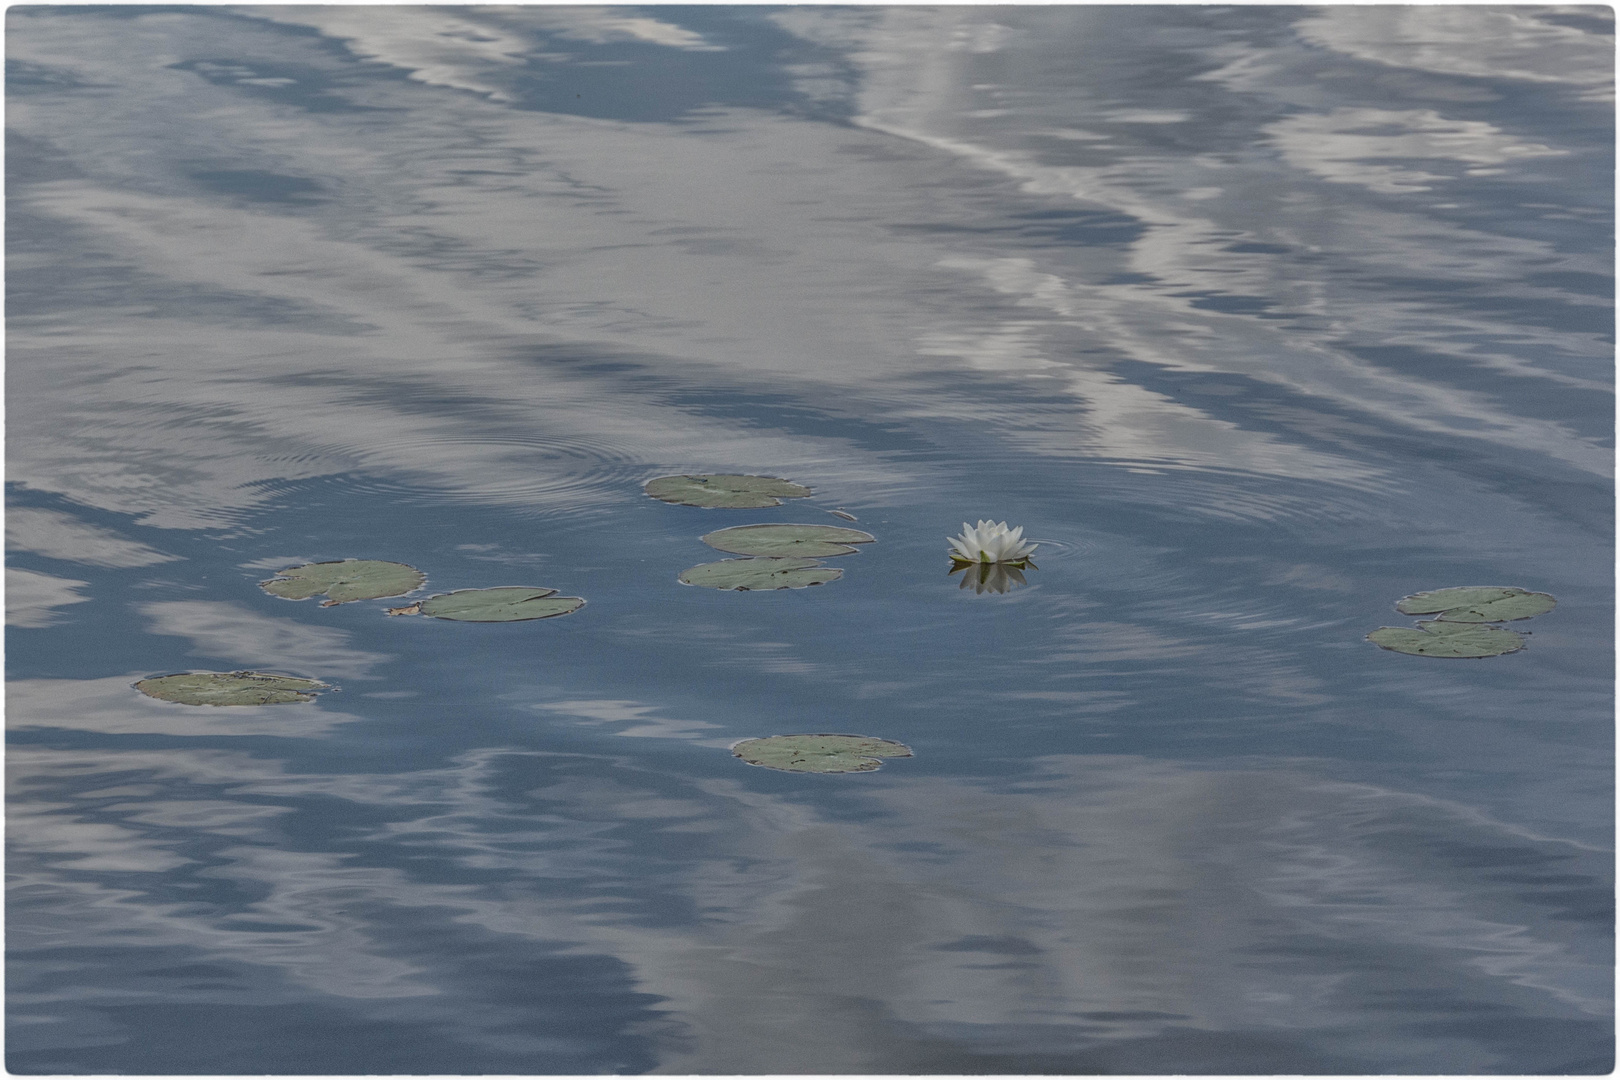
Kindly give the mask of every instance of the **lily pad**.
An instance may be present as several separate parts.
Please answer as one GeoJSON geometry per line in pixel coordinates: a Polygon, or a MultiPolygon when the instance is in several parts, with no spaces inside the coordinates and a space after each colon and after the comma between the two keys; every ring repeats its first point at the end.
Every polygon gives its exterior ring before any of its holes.
{"type": "Polygon", "coordinates": [[[585,604],[583,598],[558,596],[555,589],[531,587],[497,587],[486,589],[471,589],[436,595],[408,606],[388,610],[390,615],[422,614],[441,619],[476,622],[504,622],[527,621],[570,614],[585,604]]]}
{"type": "Polygon", "coordinates": [[[780,505],[781,498],[802,498],[813,494],[810,488],[774,477],[731,474],[701,474],[658,477],[644,484],[644,491],[653,498],[670,503],[708,508],[762,508],[780,505]]]}
{"type": "Polygon", "coordinates": [[[330,687],[316,680],[244,671],[229,673],[186,673],[143,679],[133,685],[149,697],[190,705],[261,705],[313,701],[313,692],[330,687]]]}
{"type": "Polygon", "coordinates": [[[329,597],[321,606],[330,606],[353,601],[401,595],[420,587],[426,580],[425,574],[406,564],[385,561],[346,559],[338,561],[304,564],[279,571],[276,577],[259,584],[265,591],[282,598],[300,600],[323,594],[329,597]]]}
{"type": "Polygon", "coordinates": [[[1438,613],[1437,619],[1448,622],[1478,623],[1512,621],[1529,618],[1553,610],[1557,600],[1549,594],[1530,591],[1515,587],[1458,587],[1422,592],[1404,598],[1395,605],[1402,614],[1417,615],[1438,613]]]}
{"type": "Polygon", "coordinates": [[[1420,622],[1417,628],[1399,627],[1382,627],[1367,635],[1367,639],[1382,648],[1407,654],[1448,658],[1481,658],[1506,654],[1522,649],[1524,642],[1523,636],[1511,630],[1487,625],[1430,620],[1420,622]]]}
{"type": "Polygon", "coordinates": [[[723,529],[703,536],[701,541],[719,550],[742,555],[776,557],[808,557],[817,558],[852,553],[855,549],[847,545],[873,542],[876,537],[859,530],[825,525],[803,524],[759,524],[723,529]]]}
{"type": "Polygon", "coordinates": [[[682,584],[737,591],[752,591],[802,588],[827,583],[843,576],[840,568],[823,566],[818,560],[809,558],[746,558],[714,562],[692,567],[681,573],[678,579],[682,584]]]}
{"type": "Polygon", "coordinates": [[[753,765],[791,772],[836,773],[871,771],[880,767],[882,758],[913,756],[911,749],[899,742],[872,737],[837,734],[807,734],[748,739],[732,746],[733,755],[753,765]]]}

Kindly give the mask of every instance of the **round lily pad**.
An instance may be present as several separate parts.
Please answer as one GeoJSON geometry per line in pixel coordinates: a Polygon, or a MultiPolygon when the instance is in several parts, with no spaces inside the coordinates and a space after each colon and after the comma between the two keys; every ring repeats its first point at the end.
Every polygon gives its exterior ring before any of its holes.
{"type": "Polygon", "coordinates": [[[1475,623],[1510,621],[1529,618],[1553,610],[1557,600],[1549,594],[1530,591],[1515,587],[1456,587],[1422,592],[1403,598],[1395,607],[1403,614],[1416,615],[1437,613],[1440,621],[1475,623]]]}
{"type": "Polygon", "coordinates": [[[899,742],[872,737],[837,734],[807,734],[769,737],[744,740],[732,746],[733,755],[753,765],[791,772],[834,773],[871,771],[880,767],[882,758],[913,756],[911,749],[899,742]]]}
{"type": "Polygon", "coordinates": [[[230,673],[183,673],[140,680],[133,686],[147,696],[188,705],[260,705],[313,701],[313,692],[328,688],[327,684],[309,679],[242,671],[230,673]]]}
{"type": "Polygon", "coordinates": [[[1419,622],[1418,628],[1400,627],[1382,627],[1367,635],[1367,640],[1385,649],[1415,655],[1449,658],[1480,658],[1501,655],[1522,649],[1524,642],[1523,636],[1511,630],[1487,625],[1430,620],[1419,622]]]}
{"type": "Polygon", "coordinates": [[[702,536],[701,541],[719,550],[742,555],[776,557],[825,557],[852,553],[855,549],[847,545],[873,542],[876,537],[859,530],[825,525],[803,524],[758,524],[724,529],[702,536]]]}
{"type": "Polygon", "coordinates": [[[505,622],[526,621],[569,614],[579,609],[585,602],[582,598],[558,596],[555,589],[531,587],[498,587],[486,589],[471,589],[436,595],[409,606],[389,610],[390,615],[421,614],[448,620],[478,622],[505,622]]]}
{"type": "Polygon", "coordinates": [[[427,577],[415,568],[402,563],[373,560],[346,559],[338,561],[314,563],[279,570],[276,577],[259,584],[265,591],[282,598],[300,600],[323,594],[329,597],[321,606],[330,606],[353,601],[401,595],[420,587],[427,577]]]}
{"type": "Polygon", "coordinates": [[[643,487],[648,496],[670,503],[708,508],[761,508],[780,505],[781,498],[802,498],[812,494],[811,489],[779,478],[736,474],[666,475],[647,482],[643,487]]]}
{"type": "Polygon", "coordinates": [[[678,580],[683,584],[726,590],[749,591],[792,589],[824,584],[843,576],[840,568],[823,566],[818,560],[809,558],[746,558],[714,562],[692,567],[680,574],[678,580]]]}

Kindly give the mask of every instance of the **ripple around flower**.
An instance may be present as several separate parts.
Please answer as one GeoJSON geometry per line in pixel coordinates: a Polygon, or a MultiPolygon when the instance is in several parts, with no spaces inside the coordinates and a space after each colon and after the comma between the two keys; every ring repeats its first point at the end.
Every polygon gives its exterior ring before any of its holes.
{"type": "Polygon", "coordinates": [[[1138,466],[1125,465],[1092,478],[1092,485],[1122,503],[1162,508],[1185,520],[1246,522],[1357,522],[1381,516],[1380,505],[1385,499],[1377,493],[1321,481],[1268,479],[1251,474],[1175,468],[1147,463],[1138,466]]]}
{"type": "Polygon", "coordinates": [[[639,493],[640,480],[647,469],[645,461],[627,451],[599,441],[538,435],[416,431],[373,442],[354,454],[364,476],[353,485],[360,490],[391,497],[504,506],[520,506],[538,517],[592,515],[639,493]]]}
{"type": "Polygon", "coordinates": [[[1061,540],[1048,537],[1034,537],[1026,536],[1025,541],[1039,546],[1030,557],[1031,561],[1043,565],[1049,561],[1054,562],[1094,553],[1101,549],[1101,545],[1091,541],[1077,540],[1061,540]]]}

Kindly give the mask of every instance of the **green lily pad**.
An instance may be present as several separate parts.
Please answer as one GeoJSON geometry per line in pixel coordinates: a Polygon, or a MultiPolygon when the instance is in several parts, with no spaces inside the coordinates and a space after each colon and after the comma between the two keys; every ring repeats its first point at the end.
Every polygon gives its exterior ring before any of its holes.
{"type": "Polygon", "coordinates": [[[313,701],[313,692],[328,688],[328,684],[308,679],[242,671],[230,673],[186,673],[143,679],[133,685],[149,697],[190,705],[261,705],[313,701]]]}
{"type": "Polygon", "coordinates": [[[405,607],[389,609],[388,615],[406,615],[421,614],[448,620],[478,622],[504,622],[527,621],[570,614],[585,604],[583,598],[558,596],[555,589],[531,587],[497,587],[486,589],[471,589],[436,595],[405,607]]]}
{"type": "Polygon", "coordinates": [[[402,595],[420,587],[426,580],[425,574],[406,564],[385,561],[345,559],[346,560],[306,564],[278,571],[277,576],[259,584],[265,591],[282,598],[300,600],[323,594],[329,597],[321,606],[330,606],[353,601],[402,595]]]}
{"type": "Polygon", "coordinates": [[[1506,654],[1522,649],[1524,642],[1523,636],[1511,630],[1487,625],[1430,620],[1420,622],[1417,628],[1401,627],[1382,627],[1367,635],[1367,639],[1382,648],[1407,654],[1448,658],[1481,658],[1506,654]]]}
{"type": "Polygon", "coordinates": [[[741,555],[775,557],[808,557],[817,558],[852,553],[855,549],[847,545],[873,542],[876,537],[860,530],[824,525],[802,524],[758,524],[724,529],[704,535],[701,541],[719,550],[741,555]]]}
{"type": "Polygon", "coordinates": [[[871,771],[880,767],[882,758],[913,756],[911,749],[899,742],[872,737],[837,734],[805,734],[743,740],[732,747],[733,755],[753,765],[792,772],[833,773],[871,771]]]}
{"type": "Polygon", "coordinates": [[[1511,621],[1528,618],[1551,611],[1556,605],[1556,599],[1549,594],[1530,591],[1515,587],[1459,587],[1421,592],[1404,598],[1395,605],[1402,614],[1417,615],[1437,613],[1439,621],[1477,623],[1511,621]]]}
{"type": "Polygon", "coordinates": [[[678,580],[683,584],[735,591],[752,591],[802,588],[827,583],[843,576],[840,568],[823,566],[818,560],[809,558],[746,558],[714,562],[692,567],[680,574],[678,580]]]}
{"type": "Polygon", "coordinates": [[[781,498],[802,498],[812,494],[811,489],[779,478],[736,474],[666,475],[649,481],[643,487],[647,495],[665,502],[707,508],[762,508],[780,505],[781,498]]]}

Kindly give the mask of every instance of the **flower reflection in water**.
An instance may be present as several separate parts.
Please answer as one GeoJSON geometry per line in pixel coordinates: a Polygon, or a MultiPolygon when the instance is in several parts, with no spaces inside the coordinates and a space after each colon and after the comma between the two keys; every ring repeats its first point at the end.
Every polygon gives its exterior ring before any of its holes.
{"type": "Polygon", "coordinates": [[[972,562],[953,560],[951,574],[966,571],[959,585],[961,589],[972,588],[976,594],[991,592],[1000,594],[1027,584],[1023,569],[1035,569],[1034,564],[1026,562],[1019,565],[1006,563],[972,562]]]}

